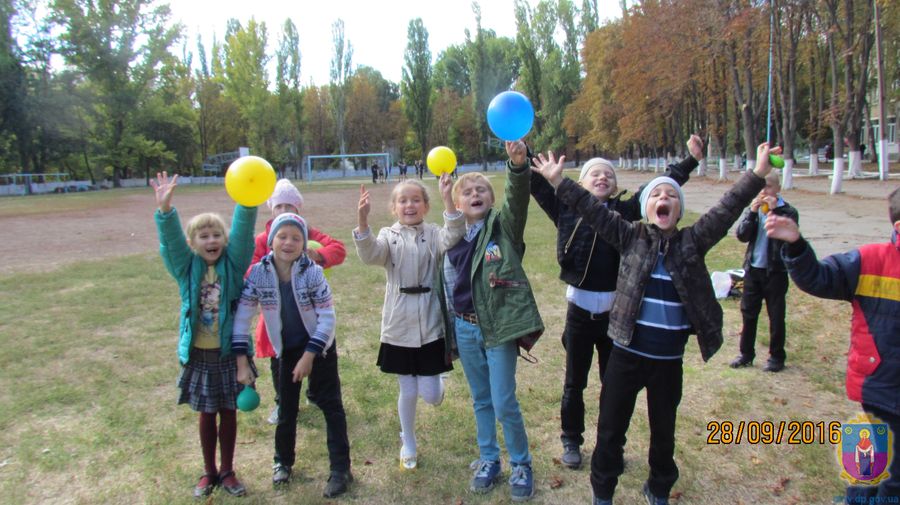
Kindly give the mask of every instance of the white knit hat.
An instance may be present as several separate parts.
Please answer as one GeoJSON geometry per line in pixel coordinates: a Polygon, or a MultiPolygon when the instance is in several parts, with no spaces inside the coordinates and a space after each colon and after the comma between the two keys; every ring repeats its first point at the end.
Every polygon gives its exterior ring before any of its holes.
{"type": "Polygon", "coordinates": [[[289,179],[281,179],[276,182],[275,188],[267,203],[270,210],[281,204],[288,204],[294,206],[298,212],[302,211],[303,198],[300,192],[289,179]]]}
{"type": "Polygon", "coordinates": [[[615,171],[614,167],[610,161],[603,158],[596,157],[598,158],[592,158],[587,161],[582,168],[579,177],[578,182],[584,179],[590,169],[598,165],[604,165],[608,166],[611,170],[615,171]]]}
{"type": "Polygon", "coordinates": [[[646,219],[647,213],[646,207],[650,194],[654,188],[662,184],[668,184],[672,186],[676,189],[680,203],[680,212],[678,216],[678,220],[682,219],[684,212],[684,195],[680,185],[672,178],[664,176],[661,176],[654,179],[641,190],[640,200],[641,212],[641,216],[646,219]]]}

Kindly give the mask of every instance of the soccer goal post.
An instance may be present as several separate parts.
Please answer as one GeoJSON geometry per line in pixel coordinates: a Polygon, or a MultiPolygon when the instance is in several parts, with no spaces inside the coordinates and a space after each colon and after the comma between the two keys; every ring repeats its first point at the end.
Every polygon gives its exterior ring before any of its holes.
{"type": "Polygon", "coordinates": [[[371,166],[368,162],[368,159],[374,159],[385,172],[386,180],[390,180],[391,154],[384,152],[381,153],[371,153],[336,155],[313,155],[307,156],[307,181],[311,182],[315,179],[325,179],[340,178],[371,175],[371,166]],[[317,160],[337,160],[337,167],[331,166],[320,169],[313,170],[313,163],[317,160]],[[355,158],[363,158],[363,167],[356,167],[348,161],[355,158]]]}

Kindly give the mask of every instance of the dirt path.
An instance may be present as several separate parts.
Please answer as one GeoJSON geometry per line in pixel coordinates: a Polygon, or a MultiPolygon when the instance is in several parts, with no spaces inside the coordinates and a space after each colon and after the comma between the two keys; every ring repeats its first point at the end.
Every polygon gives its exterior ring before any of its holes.
{"type": "MultiPolygon", "coordinates": [[[[145,192],[129,194],[87,209],[63,213],[30,209],[26,215],[2,214],[0,220],[0,274],[55,269],[75,261],[107,258],[155,250],[158,244],[152,213],[155,206],[150,189],[145,192]]],[[[875,180],[848,180],[844,182],[844,194],[827,196],[830,180],[826,177],[795,177],[796,188],[783,194],[800,212],[802,230],[821,256],[850,249],[860,244],[885,240],[889,235],[885,197],[899,184],[895,179],[885,183],[875,180]]],[[[309,192],[303,213],[312,217],[313,225],[328,230],[339,238],[349,239],[351,229],[355,223],[355,210],[358,197],[358,182],[347,181],[346,187],[324,193],[309,192]]],[[[711,177],[694,177],[684,188],[688,209],[702,213],[717,201],[739,174],[731,172],[727,182],[720,182],[711,177]]],[[[206,211],[218,212],[226,216],[231,214],[233,204],[224,191],[202,191],[175,199],[182,218],[206,211]]],[[[653,177],[652,173],[624,171],[619,171],[619,187],[632,190],[653,177]]],[[[376,206],[386,205],[391,184],[371,187],[376,206]]],[[[262,230],[268,217],[268,209],[262,206],[256,230],[262,230]]],[[[0,198],[0,210],[4,206],[5,200],[0,198]]]]}

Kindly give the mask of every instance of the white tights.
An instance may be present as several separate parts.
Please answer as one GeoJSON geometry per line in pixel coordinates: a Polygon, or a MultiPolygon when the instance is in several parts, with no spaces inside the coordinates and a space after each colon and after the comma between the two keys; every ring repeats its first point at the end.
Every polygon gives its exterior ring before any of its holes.
{"type": "Polygon", "coordinates": [[[398,410],[401,428],[401,438],[403,445],[403,453],[407,455],[415,455],[417,450],[415,432],[415,418],[417,398],[421,397],[426,403],[433,405],[439,404],[443,398],[444,386],[442,378],[438,375],[426,376],[398,375],[399,390],[398,403],[398,410]]]}

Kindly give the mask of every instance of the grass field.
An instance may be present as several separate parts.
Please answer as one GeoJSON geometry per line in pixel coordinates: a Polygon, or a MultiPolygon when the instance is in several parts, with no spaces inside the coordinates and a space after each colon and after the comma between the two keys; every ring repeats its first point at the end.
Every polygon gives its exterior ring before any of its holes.
{"type": "MultiPolygon", "coordinates": [[[[195,415],[188,407],[175,405],[178,364],[175,351],[179,302],[175,282],[167,275],[155,248],[145,253],[95,261],[79,261],[43,272],[0,276],[0,386],[0,503],[191,503],[190,492],[202,470],[195,415]]],[[[438,408],[418,404],[419,470],[407,473],[398,468],[397,380],[375,367],[384,279],[383,270],[360,264],[349,236],[356,219],[352,208],[329,216],[325,231],[348,244],[347,261],[330,272],[338,319],[337,342],[356,482],[347,496],[330,501],[320,497],[328,468],[321,412],[301,402],[295,479],[287,490],[274,491],[270,481],[274,427],[265,422],[273,399],[267,360],[259,360],[262,407],[251,413],[240,413],[236,470],[250,492],[245,499],[230,499],[217,490],[210,503],[509,504],[506,484],[483,497],[468,492],[469,462],[477,457],[471,402],[460,364],[450,375],[446,401],[438,408]]],[[[812,298],[791,287],[788,297],[788,369],[776,375],[762,373],[761,366],[733,371],[726,364],[736,355],[740,316],[737,299],[724,300],[726,344],[709,363],[702,363],[693,337],[686,351],[684,396],[679,411],[676,458],[682,474],[673,491],[673,504],[831,503],[844,492],[833,444],[708,444],[710,421],[843,421],[857,414],[858,407],[844,398],[843,373],[849,328],[849,306],[812,298]]],[[[559,404],[564,374],[564,356],[560,340],[565,311],[564,286],[557,278],[553,225],[533,202],[526,233],[526,266],[547,330],[533,351],[539,363],[519,362],[518,389],[533,454],[537,489],[535,504],[590,503],[589,468],[572,471],[559,466],[559,404]]],[[[629,430],[625,471],[616,494],[617,504],[637,503],[647,472],[648,426],[643,392],[629,430]]],[[[76,212],[103,199],[127,198],[134,190],[71,195],[53,200],[49,210],[14,199],[0,201],[0,216],[17,213],[76,212]]],[[[740,267],[744,246],[728,236],[707,257],[711,270],[740,267]]],[[[592,452],[599,388],[595,371],[586,394],[586,459],[592,452]]],[[[302,187],[308,201],[327,201],[333,183],[302,187]]],[[[383,205],[374,203],[371,224],[375,230],[392,222],[383,205]]],[[[764,361],[768,341],[764,314],[757,345],[758,361],[764,361]]],[[[186,188],[176,195],[176,202],[222,188],[186,188]]],[[[500,199],[503,179],[492,175],[500,199]]],[[[313,226],[325,220],[314,214],[307,216],[313,226]]]]}

